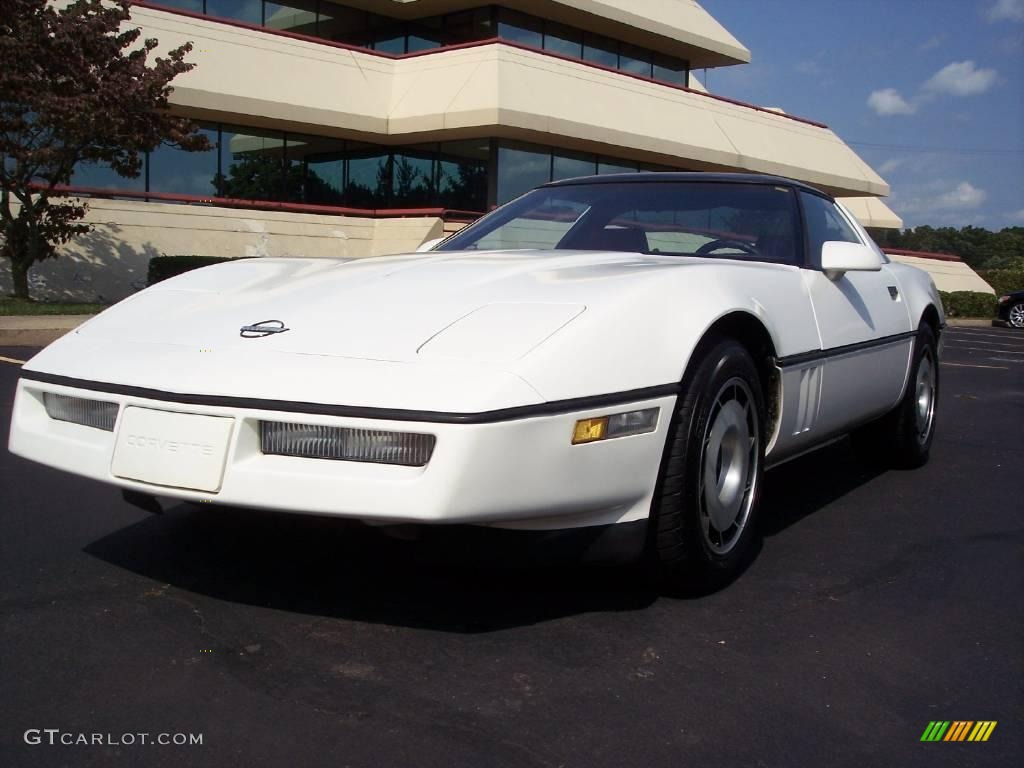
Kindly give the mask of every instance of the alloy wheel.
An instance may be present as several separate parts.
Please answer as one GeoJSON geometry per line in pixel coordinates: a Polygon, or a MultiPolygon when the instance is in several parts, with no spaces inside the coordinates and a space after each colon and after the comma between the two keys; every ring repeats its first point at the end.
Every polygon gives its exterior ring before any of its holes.
{"type": "Polygon", "coordinates": [[[760,446],[760,422],[755,400],[749,387],[743,379],[736,377],[726,382],[715,396],[702,441],[699,476],[699,516],[701,529],[706,544],[716,555],[725,555],[736,545],[748,523],[759,476],[760,446]]]}

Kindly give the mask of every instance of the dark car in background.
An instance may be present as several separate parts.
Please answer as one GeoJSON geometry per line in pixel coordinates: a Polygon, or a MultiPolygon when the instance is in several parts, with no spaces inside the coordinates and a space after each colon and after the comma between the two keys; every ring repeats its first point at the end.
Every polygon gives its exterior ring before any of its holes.
{"type": "Polygon", "coordinates": [[[1004,322],[1011,327],[1019,329],[1024,329],[1024,290],[1020,290],[999,297],[998,304],[997,316],[1000,321],[1004,322]]]}

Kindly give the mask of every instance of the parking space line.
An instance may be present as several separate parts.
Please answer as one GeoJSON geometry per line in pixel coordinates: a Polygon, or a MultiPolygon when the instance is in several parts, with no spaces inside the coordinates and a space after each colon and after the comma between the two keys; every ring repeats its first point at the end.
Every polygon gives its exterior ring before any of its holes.
{"type": "Polygon", "coordinates": [[[995,349],[970,346],[966,346],[957,342],[947,342],[947,348],[951,347],[960,350],[967,350],[980,351],[988,353],[1024,355],[1024,351],[1016,351],[995,349]]]}
{"type": "Polygon", "coordinates": [[[975,330],[960,328],[955,329],[947,329],[946,333],[950,335],[962,335],[966,337],[979,338],[977,337],[996,338],[1017,342],[1024,341],[1024,338],[1015,335],[1009,332],[1002,333],[980,330],[975,330]]]}
{"type": "Polygon", "coordinates": [[[945,361],[941,361],[943,366],[963,367],[1000,370],[1009,370],[1009,368],[1005,366],[997,366],[973,364],[956,363],[945,361]]]}
{"type": "Polygon", "coordinates": [[[969,343],[987,346],[996,346],[1011,347],[1020,349],[1024,349],[1024,345],[1014,344],[1005,341],[1001,342],[980,340],[973,337],[965,337],[950,339],[950,343],[969,343]]]}
{"type": "Polygon", "coordinates": [[[27,361],[10,358],[4,356],[0,356],[0,362],[8,363],[13,364],[22,365],[27,361]]]}

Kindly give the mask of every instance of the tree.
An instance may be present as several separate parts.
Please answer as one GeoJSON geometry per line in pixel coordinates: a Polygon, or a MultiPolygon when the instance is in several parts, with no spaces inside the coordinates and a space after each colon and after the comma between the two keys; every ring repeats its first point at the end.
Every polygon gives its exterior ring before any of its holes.
{"type": "Polygon", "coordinates": [[[952,254],[960,257],[973,269],[1024,269],[1024,227],[1009,227],[997,232],[969,225],[959,229],[951,227],[934,228],[926,224],[913,229],[897,230],[871,230],[872,237],[883,247],[952,254]]]}
{"type": "Polygon", "coordinates": [[[196,66],[183,60],[192,47],[189,42],[150,62],[149,55],[159,44],[154,38],[139,42],[140,29],[121,28],[130,18],[129,0],[79,0],[59,9],[47,0],[0,0],[0,207],[0,255],[11,261],[15,296],[28,299],[28,273],[33,264],[55,256],[57,246],[93,228],[82,220],[88,207],[83,201],[62,197],[59,187],[68,184],[76,164],[104,164],[125,178],[140,175],[144,153],[166,144],[190,151],[210,149],[208,141],[191,121],[167,112],[171,80],[196,66]]]}

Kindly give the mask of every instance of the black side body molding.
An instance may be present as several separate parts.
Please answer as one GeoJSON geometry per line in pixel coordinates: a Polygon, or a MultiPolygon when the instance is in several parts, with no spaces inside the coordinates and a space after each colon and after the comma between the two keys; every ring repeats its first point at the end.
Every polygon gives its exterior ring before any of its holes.
{"type": "Polygon", "coordinates": [[[858,352],[877,347],[881,347],[916,338],[917,332],[911,331],[847,345],[792,355],[776,359],[777,365],[782,368],[799,365],[858,352]]]}

